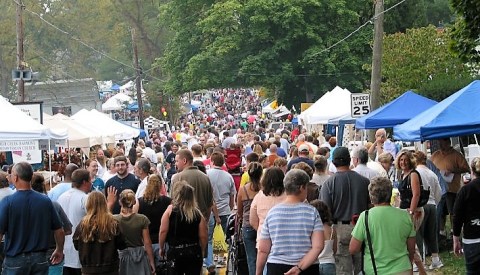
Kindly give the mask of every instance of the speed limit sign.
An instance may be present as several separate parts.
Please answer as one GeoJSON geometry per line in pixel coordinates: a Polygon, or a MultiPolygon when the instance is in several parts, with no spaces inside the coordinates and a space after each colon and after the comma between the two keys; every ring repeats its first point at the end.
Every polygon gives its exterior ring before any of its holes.
{"type": "Polygon", "coordinates": [[[361,117],[369,113],[371,108],[370,107],[370,94],[363,94],[355,93],[357,94],[352,93],[351,96],[351,114],[352,118],[356,118],[361,117]]]}

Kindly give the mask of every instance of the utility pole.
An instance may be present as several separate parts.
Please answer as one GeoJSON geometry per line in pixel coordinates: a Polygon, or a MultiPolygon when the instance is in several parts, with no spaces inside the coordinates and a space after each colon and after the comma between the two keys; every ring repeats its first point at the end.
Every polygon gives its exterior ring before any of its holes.
{"type": "MultiPolygon", "coordinates": [[[[25,70],[24,55],[24,44],[23,46],[24,38],[24,32],[22,15],[24,7],[22,0],[18,0],[16,3],[16,24],[17,46],[17,68],[21,71],[25,70]]],[[[18,96],[17,101],[22,103],[25,102],[25,83],[22,78],[18,80],[17,85],[18,96]]]]}
{"type": "MultiPolygon", "coordinates": [[[[372,65],[371,82],[370,86],[371,92],[371,101],[372,111],[378,108],[380,104],[380,98],[381,80],[382,76],[381,72],[381,68],[383,49],[383,33],[384,13],[383,15],[384,7],[384,0],[374,0],[375,9],[374,26],[374,37],[373,48],[372,65]]],[[[369,140],[374,141],[375,132],[370,130],[369,140]]]]}
{"type": "Polygon", "coordinates": [[[141,74],[142,74],[140,66],[139,67],[138,53],[136,41],[135,28],[132,28],[131,33],[132,37],[132,41],[134,58],[134,65],[136,73],[136,81],[137,100],[139,116],[140,126],[141,129],[144,129],[144,121],[143,106],[141,80],[141,74]]]}

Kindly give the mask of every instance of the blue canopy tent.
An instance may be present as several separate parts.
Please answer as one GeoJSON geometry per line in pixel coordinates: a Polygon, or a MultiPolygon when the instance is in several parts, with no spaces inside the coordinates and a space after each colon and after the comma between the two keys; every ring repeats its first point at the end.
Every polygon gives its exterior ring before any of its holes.
{"type": "Polygon", "coordinates": [[[480,133],[480,97],[480,81],[476,80],[439,103],[417,115],[417,116],[402,124],[394,127],[394,138],[399,140],[408,141],[422,141],[432,139],[436,139],[480,133]]]}
{"type": "MultiPolygon", "coordinates": [[[[131,111],[138,111],[138,105],[137,101],[133,101],[132,103],[127,106],[127,109],[131,111]]],[[[147,103],[142,106],[147,109],[151,107],[151,105],[147,103]]]]}
{"type": "Polygon", "coordinates": [[[425,110],[437,104],[437,102],[417,94],[412,91],[407,91],[399,97],[392,101],[366,115],[357,119],[355,125],[357,129],[367,129],[390,128],[403,123],[414,117],[425,110]]]}
{"type": "Polygon", "coordinates": [[[115,91],[119,91],[121,86],[115,83],[116,84],[113,84],[110,88],[110,90],[115,91]]]}

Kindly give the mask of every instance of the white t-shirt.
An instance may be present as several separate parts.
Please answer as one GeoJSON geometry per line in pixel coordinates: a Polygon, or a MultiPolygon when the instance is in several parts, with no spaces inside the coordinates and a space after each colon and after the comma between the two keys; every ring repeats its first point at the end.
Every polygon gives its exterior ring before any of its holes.
{"type": "MultiPolygon", "coordinates": [[[[64,211],[70,221],[72,225],[72,232],[74,232],[81,220],[86,214],[86,206],[87,194],[84,192],[76,188],[72,188],[59,196],[58,202],[64,211]]],[[[73,234],[65,235],[64,254],[64,266],[74,268],[81,268],[78,251],[75,249],[72,238],[73,234]]]]}
{"type": "Polygon", "coordinates": [[[137,189],[135,196],[137,199],[141,197],[143,197],[144,193],[145,192],[148,181],[148,176],[142,180],[137,189]]]}

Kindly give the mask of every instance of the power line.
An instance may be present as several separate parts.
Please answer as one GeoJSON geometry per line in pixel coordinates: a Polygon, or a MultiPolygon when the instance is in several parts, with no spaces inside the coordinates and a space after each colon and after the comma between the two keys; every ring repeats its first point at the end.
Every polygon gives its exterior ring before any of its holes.
{"type": "Polygon", "coordinates": [[[78,42],[86,47],[103,56],[115,62],[124,66],[132,69],[135,70],[135,68],[131,65],[129,65],[112,57],[105,53],[93,47],[81,40],[81,39],[77,38],[70,33],[56,26],[52,23],[43,18],[43,16],[36,12],[30,10],[24,7],[25,11],[26,11],[34,15],[51,27],[64,34],[69,36],[72,39],[78,42]]]}
{"type": "Polygon", "coordinates": [[[367,25],[369,24],[373,24],[373,21],[377,19],[378,16],[387,12],[401,4],[405,2],[407,0],[402,0],[399,2],[387,9],[382,12],[375,15],[369,20],[367,21],[345,37],[327,48],[320,51],[312,55],[314,56],[311,57],[314,57],[331,49],[335,47],[349,38],[359,31],[367,25]]]}

